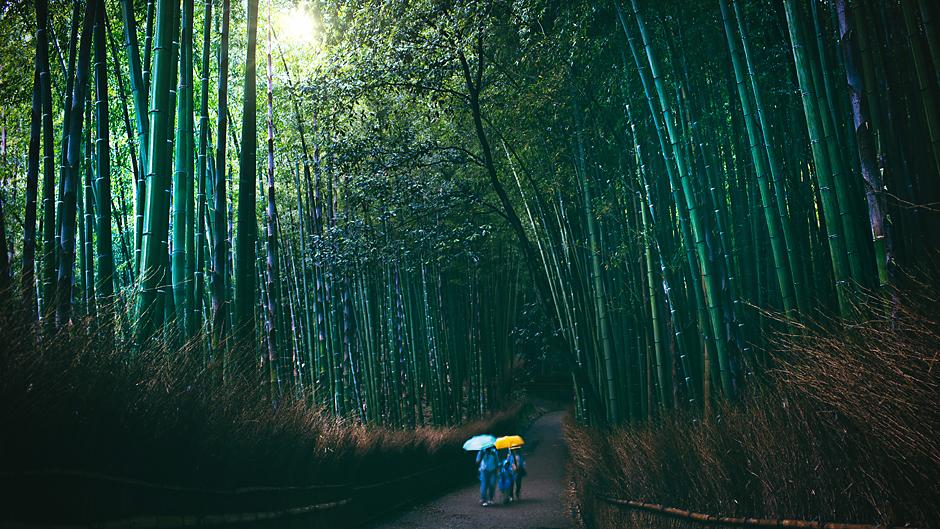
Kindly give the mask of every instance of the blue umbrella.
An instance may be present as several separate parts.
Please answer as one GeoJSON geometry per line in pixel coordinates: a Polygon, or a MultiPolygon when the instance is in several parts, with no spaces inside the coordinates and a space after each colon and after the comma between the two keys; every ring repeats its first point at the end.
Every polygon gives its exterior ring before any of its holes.
{"type": "Polygon", "coordinates": [[[484,434],[475,436],[467,440],[463,445],[463,449],[467,451],[477,451],[491,446],[495,443],[496,439],[493,435],[484,434]]]}

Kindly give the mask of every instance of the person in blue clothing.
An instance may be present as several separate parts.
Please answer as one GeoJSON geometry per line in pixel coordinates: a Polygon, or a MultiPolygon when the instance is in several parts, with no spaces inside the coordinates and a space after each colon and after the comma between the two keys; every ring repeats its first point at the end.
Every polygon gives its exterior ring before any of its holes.
{"type": "Polygon", "coordinates": [[[501,463],[499,472],[498,485],[503,498],[503,503],[506,504],[513,501],[514,473],[511,454],[501,463]]]}
{"type": "Polygon", "coordinates": [[[487,506],[493,503],[495,492],[497,478],[498,462],[498,455],[495,447],[491,446],[479,451],[476,460],[479,469],[480,489],[480,505],[487,506]]]}
{"type": "Polygon", "coordinates": [[[521,492],[522,480],[527,474],[525,458],[520,448],[516,448],[515,450],[510,449],[509,457],[511,458],[514,472],[514,489],[513,497],[516,502],[521,498],[521,492]]]}

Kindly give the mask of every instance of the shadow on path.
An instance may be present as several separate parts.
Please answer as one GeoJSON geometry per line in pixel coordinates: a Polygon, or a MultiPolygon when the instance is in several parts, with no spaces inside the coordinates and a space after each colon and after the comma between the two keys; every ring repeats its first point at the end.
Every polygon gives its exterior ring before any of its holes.
{"type": "Polygon", "coordinates": [[[409,511],[374,525],[372,529],[542,529],[568,528],[572,526],[571,519],[566,515],[564,505],[564,483],[567,454],[562,435],[562,422],[565,411],[553,411],[544,415],[536,421],[525,435],[527,443],[527,475],[523,482],[521,500],[509,505],[499,504],[487,507],[479,506],[479,484],[475,483],[426,503],[414,507],[409,511]]]}

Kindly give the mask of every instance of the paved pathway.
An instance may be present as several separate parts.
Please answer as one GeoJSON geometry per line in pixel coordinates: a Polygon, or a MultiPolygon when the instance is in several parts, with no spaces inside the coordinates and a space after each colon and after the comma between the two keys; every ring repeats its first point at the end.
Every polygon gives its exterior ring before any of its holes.
{"type": "Polygon", "coordinates": [[[479,484],[475,483],[419,506],[375,526],[374,529],[553,529],[569,528],[573,525],[565,512],[563,495],[564,491],[565,464],[567,455],[562,436],[562,422],[565,412],[555,411],[544,415],[535,422],[525,436],[527,444],[527,475],[524,481],[520,500],[509,505],[500,504],[484,507],[479,506],[479,484]]]}

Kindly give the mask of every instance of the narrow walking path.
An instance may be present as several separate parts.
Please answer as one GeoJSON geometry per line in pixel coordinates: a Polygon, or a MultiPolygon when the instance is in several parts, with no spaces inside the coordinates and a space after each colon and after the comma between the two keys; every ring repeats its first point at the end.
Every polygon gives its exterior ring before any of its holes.
{"type": "Polygon", "coordinates": [[[564,507],[564,478],[567,453],[562,436],[562,422],[565,412],[554,411],[544,415],[535,422],[525,436],[527,444],[527,466],[528,474],[524,481],[520,500],[509,505],[499,504],[486,507],[479,506],[479,485],[475,483],[424,504],[415,507],[410,511],[374,526],[373,529],[544,529],[566,528],[572,525],[564,507]]]}

